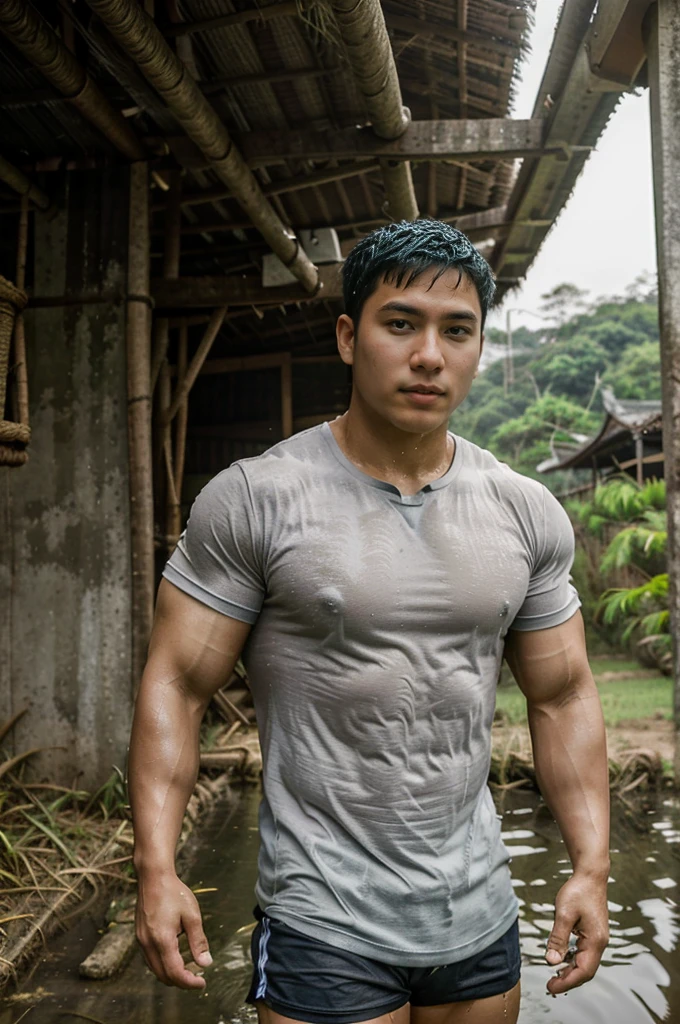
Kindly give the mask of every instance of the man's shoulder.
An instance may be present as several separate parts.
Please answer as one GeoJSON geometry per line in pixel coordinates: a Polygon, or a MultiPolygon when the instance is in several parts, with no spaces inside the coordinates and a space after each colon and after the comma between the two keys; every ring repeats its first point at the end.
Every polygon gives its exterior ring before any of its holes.
{"type": "Polygon", "coordinates": [[[224,473],[237,472],[243,476],[250,488],[274,488],[282,482],[293,484],[301,475],[305,475],[328,456],[328,445],[324,435],[326,425],[322,423],[295,434],[274,444],[263,453],[235,461],[224,473]]]}
{"type": "Polygon", "coordinates": [[[548,488],[541,482],[518,472],[500,460],[489,450],[481,447],[468,439],[460,438],[465,447],[466,459],[470,477],[481,487],[490,487],[497,491],[502,498],[509,500],[518,499],[542,506],[548,488]]]}

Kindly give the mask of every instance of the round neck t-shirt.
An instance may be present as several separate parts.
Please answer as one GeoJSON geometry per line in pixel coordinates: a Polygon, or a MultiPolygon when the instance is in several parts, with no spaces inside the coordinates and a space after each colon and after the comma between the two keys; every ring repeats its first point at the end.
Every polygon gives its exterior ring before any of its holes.
{"type": "Polygon", "coordinates": [[[195,500],[186,529],[164,570],[165,579],[213,609],[253,625],[243,655],[254,699],[263,757],[257,900],[264,913],[322,941],[383,962],[403,966],[437,966],[470,957],[498,939],[518,916],[506,849],[487,782],[496,691],[507,631],[544,629],[570,619],[581,603],[569,576],[574,554],[574,531],[564,509],[543,484],[512,471],[489,452],[454,434],[455,454],[448,471],[412,496],[363,472],[344,455],[327,423],[286,439],[258,457],[238,461],[216,476],[195,500]]]}

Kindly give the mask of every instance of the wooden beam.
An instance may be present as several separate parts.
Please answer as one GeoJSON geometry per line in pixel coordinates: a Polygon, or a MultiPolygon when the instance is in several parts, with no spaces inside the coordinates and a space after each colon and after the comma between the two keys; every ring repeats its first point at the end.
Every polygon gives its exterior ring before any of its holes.
{"type": "Polygon", "coordinates": [[[299,13],[296,0],[282,0],[268,7],[252,9],[191,22],[177,23],[166,28],[164,34],[168,37],[177,37],[222,28],[226,28],[254,21],[264,22],[273,18],[284,17],[296,17],[299,13]]]}
{"type": "Polygon", "coordinates": [[[542,142],[545,123],[542,118],[519,120],[506,118],[411,121],[400,138],[389,141],[378,138],[370,127],[350,128],[328,131],[299,130],[285,131],[261,131],[240,134],[239,145],[250,168],[261,167],[293,159],[359,159],[373,156],[394,160],[481,160],[489,158],[509,158],[541,155],[545,152],[542,142]]]}
{"type": "Polygon", "coordinates": [[[310,80],[327,77],[343,69],[335,66],[324,68],[311,68],[285,69],[280,71],[251,74],[234,77],[218,77],[200,82],[200,89],[207,95],[227,89],[248,86],[264,84],[276,84],[281,82],[310,80]]]}
{"type": "Polygon", "coordinates": [[[44,211],[48,210],[50,206],[50,198],[18,168],[0,155],[0,180],[6,184],[21,196],[26,196],[35,206],[44,211]]]}
{"type": "Polygon", "coordinates": [[[164,423],[170,423],[186,399],[220,330],[227,311],[226,306],[222,306],[215,311],[205,331],[202,339],[186,371],[178,385],[168,409],[164,414],[164,423]]]}
{"type": "Polygon", "coordinates": [[[313,297],[303,287],[293,284],[275,288],[263,288],[260,276],[241,277],[215,276],[193,277],[180,277],[173,281],[166,281],[162,278],[152,279],[151,291],[157,308],[166,310],[241,305],[278,305],[317,300],[341,298],[340,267],[336,264],[319,267],[319,280],[322,286],[319,292],[313,297]]]}
{"type": "MultiPolygon", "coordinates": [[[[263,192],[267,197],[284,194],[334,182],[366,173],[374,172],[379,170],[379,163],[374,160],[347,166],[334,168],[309,175],[295,176],[288,179],[279,180],[263,186],[263,192]]],[[[233,193],[229,190],[222,187],[215,187],[183,194],[181,202],[183,206],[193,206],[233,198],[233,193]]],[[[160,204],[153,209],[163,208],[160,204]]]]}
{"type": "Polygon", "coordinates": [[[497,40],[488,35],[464,30],[454,27],[451,23],[435,21],[431,18],[423,20],[413,17],[397,15],[390,13],[387,20],[389,28],[412,35],[450,40],[458,43],[469,44],[484,50],[498,53],[515,58],[519,56],[520,41],[497,40]]]}

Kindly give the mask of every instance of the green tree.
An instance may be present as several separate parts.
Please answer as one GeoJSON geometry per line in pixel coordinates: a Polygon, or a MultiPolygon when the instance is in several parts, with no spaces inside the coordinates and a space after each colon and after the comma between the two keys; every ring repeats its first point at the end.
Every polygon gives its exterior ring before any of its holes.
{"type": "Polygon", "coordinates": [[[568,395],[574,400],[586,403],[591,395],[597,378],[608,368],[606,351],[599,344],[586,335],[578,334],[567,340],[556,342],[540,355],[532,369],[533,373],[540,388],[549,388],[556,394],[568,395]]]}
{"type": "Polygon", "coordinates": [[[541,309],[544,316],[552,320],[558,325],[564,324],[576,313],[585,309],[588,292],[579,288],[575,285],[570,283],[562,283],[541,296],[541,309]]]}
{"type": "Polygon", "coordinates": [[[630,347],[624,352],[615,369],[610,369],[604,377],[603,382],[613,388],[617,398],[630,399],[661,400],[661,368],[659,346],[657,342],[647,340],[634,347],[630,347]]]}
{"type": "Polygon", "coordinates": [[[529,404],[522,414],[497,427],[490,438],[490,448],[499,457],[503,457],[515,470],[536,477],[536,464],[550,457],[550,440],[574,442],[574,432],[583,437],[595,433],[600,417],[587,411],[579,404],[565,397],[548,392],[529,404]]]}

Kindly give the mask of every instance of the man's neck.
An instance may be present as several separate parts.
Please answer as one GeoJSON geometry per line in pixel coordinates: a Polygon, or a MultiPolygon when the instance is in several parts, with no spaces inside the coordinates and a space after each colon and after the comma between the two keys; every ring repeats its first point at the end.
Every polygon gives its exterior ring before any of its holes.
{"type": "Polygon", "coordinates": [[[455,444],[445,424],[428,434],[412,434],[377,421],[353,402],[348,412],[329,424],[337,442],[347,458],[366,474],[394,485],[405,495],[413,495],[429,483],[443,476],[451,466],[455,450],[455,444]]]}

